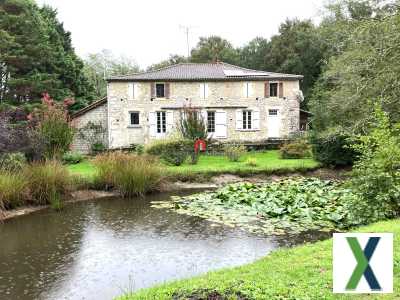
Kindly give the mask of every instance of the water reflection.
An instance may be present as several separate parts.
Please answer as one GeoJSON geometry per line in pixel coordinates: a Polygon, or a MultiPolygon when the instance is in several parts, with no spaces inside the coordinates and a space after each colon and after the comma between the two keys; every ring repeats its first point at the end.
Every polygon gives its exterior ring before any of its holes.
{"type": "Polygon", "coordinates": [[[279,239],[255,236],[237,229],[223,226],[215,226],[204,220],[150,207],[149,200],[163,200],[171,195],[163,194],[140,199],[107,199],[84,203],[79,203],[69,206],[62,213],[46,210],[32,215],[11,220],[0,226],[0,299],[109,299],[128,290],[142,288],[174,279],[188,277],[215,269],[247,263],[263,256],[281,244],[291,244],[283,237],[279,239]]]}

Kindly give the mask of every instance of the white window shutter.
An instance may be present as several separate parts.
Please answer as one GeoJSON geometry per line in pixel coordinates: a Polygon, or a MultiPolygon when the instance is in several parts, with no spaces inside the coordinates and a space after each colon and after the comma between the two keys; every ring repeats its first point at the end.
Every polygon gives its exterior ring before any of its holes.
{"type": "Polygon", "coordinates": [[[253,97],[254,95],[254,89],[253,84],[254,83],[250,82],[248,84],[248,97],[253,97]]]}
{"type": "Polygon", "coordinates": [[[201,83],[199,85],[199,95],[200,99],[204,99],[204,85],[205,84],[201,83]]]}
{"type": "Polygon", "coordinates": [[[225,111],[216,111],[215,114],[215,137],[218,138],[227,138],[227,115],[225,111]]]}
{"type": "Polygon", "coordinates": [[[243,129],[243,111],[241,110],[236,110],[236,129],[239,130],[243,129]]]}
{"type": "Polygon", "coordinates": [[[207,111],[206,110],[202,110],[201,113],[202,118],[205,125],[207,126],[207,111]]]}
{"type": "Polygon", "coordinates": [[[209,86],[206,82],[204,85],[204,97],[207,98],[208,98],[209,94],[209,86]]]}
{"type": "Polygon", "coordinates": [[[156,112],[149,112],[149,132],[151,137],[156,137],[157,135],[157,119],[156,112]]]}
{"type": "Polygon", "coordinates": [[[249,83],[245,82],[243,84],[243,97],[247,98],[248,96],[248,84],[249,83]]]}
{"type": "Polygon", "coordinates": [[[136,99],[138,98],[139,94],[139,85],[138,83],[134,83],[133,94],[133,98],[136,99]]]}
{"type": "Polygon", "coordinates": [[[253,110],[252,113],[252,129],[259,130],[260,128],[260,111],[258,110],[253,110]]]}
{"type": "Polygon", "coordinates": [[[174,124],[173,117],[173,111],[167,111],[166,114],[166,131],[167,133],[171,133],[173,129],[174,124]]]}
{"type": "Polygon", "coordinates": [[[134,99],[134,83],[128,83],[128,100],[130,100],[134,99]]]}

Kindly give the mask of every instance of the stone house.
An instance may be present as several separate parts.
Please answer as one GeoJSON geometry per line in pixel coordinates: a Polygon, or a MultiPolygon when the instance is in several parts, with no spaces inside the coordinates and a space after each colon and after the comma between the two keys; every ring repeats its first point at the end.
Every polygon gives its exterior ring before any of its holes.
{"type": "MultiPolygon", "coordinates": [[[[174,134],[176,125],[181,115],[183,107],[190,106],[198,109],[206,123],[210,138],[221,141],[234,141],[261,142],[270,139],[283,139],[299,131],[301,91],[298,83],[304,76],[252,70],[220,62],[215,63],[186,63],[174,65],[157,70],[125,76],[116,76],[108,79],[107,98],[97,102],[73,115],[73,124],[80,129],[89,121],[103,123],[108,134],[103,143],[109,148],[123,148],[135,144],[145,144],[156,139],[167,138],[174,134]]],[[[85,152],[89,146],[85,145],[86,141],[77,137],[73,145],[73,149],[85,152]]]]}

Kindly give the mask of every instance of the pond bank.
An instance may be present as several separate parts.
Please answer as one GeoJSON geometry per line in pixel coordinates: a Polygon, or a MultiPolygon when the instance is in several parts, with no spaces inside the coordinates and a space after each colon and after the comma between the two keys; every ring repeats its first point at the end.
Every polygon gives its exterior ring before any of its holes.
{"type": "MultiPolygon", "coordinates": [[[[244,266],[212,272],[190,279],[181,280],[142,290],[138,292],[121,296],[118,300],[137,300],[156,299],[160,300],[179,299],[350,299],[354,299],[354,295],[336,295],[332,293],[332,239],[287,249],[279,249],[258,261],[244,266]]],[[[394,232],[394,245],[400,245],[400,219],[381,222],[355,229],[356,232],[394,232]]],[[[385,299],[399,299],[400,279],[400,268],[398,263],[400,259],[400,252],[395,246],[394,257],[394,293],[384,295],[385,299]]],[[[370,294],[365,294],[359,299],[381,299],[382,295],[370,294]]]]}
{"type": "MultiPolygon", "coordinates": [[[[283,175],[268,175],[260,174],[249,176],[241,177],[237,175],[227,174],[223,174],[211,177],[209,181],[200,183],[192,182],[183,182],[179,181],[171,182],[165,182],[160,188],[159,192],[166,192],[201,189],[214,189],[227,184],[243,182],[260,183],[279,180],[283,178],[294,177],[316,177],[322,179],[333,179],[342,180],[346,178],[347,169],[330,169],[323,168],[303,173],[294,173],[283,175]]],[[[65,204],[104,198],[120,196],[120,194],[116,191],[88,190],[85,189],[72,192],[69,197],[65,202],[65,204]]],[[[5,211],[0,221],[4,221],[13,218],[30,214],[51,207],[48,205],[41,206],[24,206],[11,210],[5,211]]]]}
{"type": "Polygon", "coordinates": [[[160,193],[129,199],[117,197],[71,203],[61,212],[48,209],[20,218],[11,219],[0,226],[0,234],[2,241],[0,256],[0,298],[25,300],[36,299],[50,300],[55,299],[68,299],[109,300],[125,292],[134,291],[169,281],[197,276],[213,270],[237,266],[253,262],[276,249],[328,237],[315,232],[309,235],[265,236],[251,234],[240,229],[212,223],[202,219],[151,208],[151,201],[166,201],[172,196],[182,196],[192,194],[192,189],[185,192],[160,193]]]}

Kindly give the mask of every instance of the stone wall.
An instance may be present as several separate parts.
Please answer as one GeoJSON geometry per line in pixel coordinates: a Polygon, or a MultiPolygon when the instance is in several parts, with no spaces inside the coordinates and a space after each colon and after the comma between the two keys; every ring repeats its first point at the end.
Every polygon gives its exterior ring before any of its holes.
{"type": "Polygon", "coordinates": [[[247,97],[245,85],[247,82],[238,81],[228,82],[207,82],[208,88],[208,98],[202,99],[200,95],[200,82],[170,82],[170,99],[160,98],[151,99],[151,82],[135,82],[135,93],[134,98],[130,100],[129,91],[130,86],[128,82],[112,82],[108,83],[109,143],[111,148],[125,147],[131,144],[140,144],[147,143],[156,137],[150,137],[149,112],[164,110],[173,112],[174,124],[178,120],[180,113],[176,108],[189,103],[193,106],[206,107],[210,110],[225,111],[227,115],[227,137],[220,140],[239,140],[254,141],[268,139],[268,109],[279,109],[281,123],[279,135],[283,138],[299,130],[299,102],[296,97],[299,90],[299,80],[285,80],[283,84],[283,97],[264,97],[264,81],[249,81],[251,94],[247,97]],[[236,130],[236,109],[258,110],[260,114],[260,126],[258,130],[236,130]],[[129,125],[130,119],[129,115],[130,111],[138,111],[140,115],[140,125],[133,127],[129,125]]]}
{"type": "MultiPolygon", "coordinates": [[[[84,127],[90,122],[97,125],[101,125],[105,130],[104,134],[101,136],[101,140],[106,147],[108,147],[108,137],[107,126],[108,128],[107,119],[107,103],[105,103],[92,109],[77,117],[72,120],[72,125],[76,130],[76,134],[75,134],[73,142],[71,146],[71,150],[86,154],[90,152],[91,145],[88,139],[81,138],[79,134],[79,130],[84,127]]],[[[86,132],[87,135],[89,135],[93,132],[86,132]]]]}

